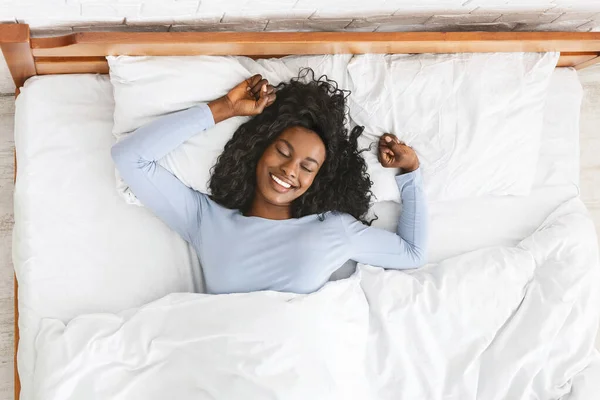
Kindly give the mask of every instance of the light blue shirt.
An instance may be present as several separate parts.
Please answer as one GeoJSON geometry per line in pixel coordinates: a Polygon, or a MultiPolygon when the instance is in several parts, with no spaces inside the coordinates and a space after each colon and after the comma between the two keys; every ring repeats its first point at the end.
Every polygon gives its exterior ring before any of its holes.
{"type": "Polygon", "coordinates": [[[317,290],[327,282],[332,273],[349,260],[392,269],[410,269],[424,264],[427,244],[427,206],[423,191],[420,170],[397,176],[396,181],[402,196],[403,208],[396,233],[367,226],[348,214],[328,212],[322,222],[315,214],[296,219],[278,220],[244,216],[240,211],[226,208],[216,203],[207,195],[189,188],[156,162],[194,135],[199,134],[214,125],[212,113],[206,103],[168,115],[140,128],[131,135],[113,146],[111,154],[123,179],[141,202],[194,247],[202,266],[207,292],[215,294],[270,290],[301,293],[309,293],[317,290]]]}

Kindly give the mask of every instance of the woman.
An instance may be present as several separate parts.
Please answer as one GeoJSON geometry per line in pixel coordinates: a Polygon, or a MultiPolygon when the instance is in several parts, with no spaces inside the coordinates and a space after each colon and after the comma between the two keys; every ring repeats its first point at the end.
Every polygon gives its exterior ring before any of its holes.
{"type": "Polygon", "coordinates": [[[395,177],[404,202],[396,233],[370,227],[364,216],[368,210],[371,192],[365,163],[357,148],[357,139],[363,129],[355,128],[349,136],[345,127],[345,91],[338,89],[334,81],[313,79],[304,84],[299,77],[274,88],[258,74],[236,86],[222,98],[168,115],[140,128],[126,139],[113,146],[112,156],[122,177],[139,200],[194,247],[201,262],[208,293],[214,294],[268,290],[310,293],[324,285],[332,273],[349,259],[386,268],[401,269],[414,268],[424,264],[427,239],[427,213],[418,159],[414,151],[391,134],[384,135],[379,142],[379,160],[384,167],[401,168],[402,173],[395,177]],[[156,162],[191,137],[232,116],[255,116],[238,128],[214,167],[210,183],[211,196],[190,189],[156,162]]]}

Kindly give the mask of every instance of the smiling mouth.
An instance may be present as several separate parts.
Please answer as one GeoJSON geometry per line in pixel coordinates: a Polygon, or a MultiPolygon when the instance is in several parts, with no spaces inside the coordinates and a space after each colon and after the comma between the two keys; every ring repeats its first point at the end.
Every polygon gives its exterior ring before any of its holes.
{"type": "Polygon", "coordinates": [[[286,190],[294,187],[290,184],[282,180],[276,176],[272,174],[270,174],[270,176],[274,182],[286,190]]]}

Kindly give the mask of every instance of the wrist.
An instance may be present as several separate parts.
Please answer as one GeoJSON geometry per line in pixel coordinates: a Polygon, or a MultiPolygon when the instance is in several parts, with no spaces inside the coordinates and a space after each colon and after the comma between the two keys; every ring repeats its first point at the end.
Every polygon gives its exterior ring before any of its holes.
{"type": "Polygon", "coordinates": [[[401,174],[413,172],[419,168],[419,164],[417,161],[416,163],[407,167],[400,167],[401,171],[401,174]]]}
{"type": "Polygon", "coordinates": [[[215,124],[234,116],[233,108],[227,96],[222,97],[212,101],[208,103],[208,107],[209,107],[212,113],[215,124]]]}

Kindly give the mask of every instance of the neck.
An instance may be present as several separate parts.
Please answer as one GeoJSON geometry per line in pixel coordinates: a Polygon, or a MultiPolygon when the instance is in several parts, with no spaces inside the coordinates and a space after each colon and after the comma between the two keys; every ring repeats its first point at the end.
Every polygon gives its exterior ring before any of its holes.
{"type": "Polygon", "coordinates": [[[248,216],[254,216],[263,218],[267,219],[278,220],[284,220],[292,218],[291,213],[291,207],[288,205],[283,206],[277,205],[272,204],[268,202],[257,193],[250,208],[245,215],[248,216]]]}

